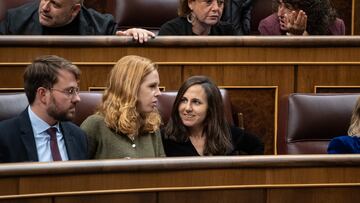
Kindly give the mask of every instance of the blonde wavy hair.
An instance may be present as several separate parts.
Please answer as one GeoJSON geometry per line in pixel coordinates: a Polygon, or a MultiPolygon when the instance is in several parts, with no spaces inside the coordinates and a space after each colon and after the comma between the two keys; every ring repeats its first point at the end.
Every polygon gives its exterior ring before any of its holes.
{"type": "Polygon", "coordinates": [[[103,116],[105,123],[109,128],[114,130],[118,133],[121,133],[129,135],[137,135],[141,132],[153,132],[159,129],[161,122],[161,118],[157,110],[150,113],[144,114],[139,113],[136,107],[138,99],[137,97],[140,86],[142,83],[144,78],[150,73],[157,70],[157,66],[149,59],[142,57],[133,55],[129,55],[122,58],[117,62],[111,71],[108,80],[108,84],[103,96],[102,100],[97,113],[103,116]]]}
{"type": "Polygon", "coordinates": [[[352,113],[351,122],[350,126],[348,130],[348,134],[349,136],[353,136],[360,137],[360,96],[357,100],[357,101],[352,113]]]}

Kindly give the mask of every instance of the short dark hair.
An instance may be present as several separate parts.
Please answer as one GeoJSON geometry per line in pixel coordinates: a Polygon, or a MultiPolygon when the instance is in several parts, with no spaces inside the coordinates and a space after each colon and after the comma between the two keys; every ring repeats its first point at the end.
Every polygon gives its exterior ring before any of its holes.
{"type": "Polygon", "coordinates": [[[73,74],[78,81],[80,76],[80,71],[77,66],[73,64],[69,61],[65,59],[58,56],[52,55],[45,55],[47,56],[42,56],[35,59],[25,70],[23,78],[24,78],[24,87],[26,95],[28,99],[29,104],[33,103],[35,99],[37,90],[40,87],[48,88],[52,88],[54,84],[58,83],[58,72],[60,69],[69,71],[73,74]]]}
{"type": "Polygon", "coordinates": [[[206,118],[204,121],[204,133],[206,136],[204,155],[224,155],[231,151],[233,147],[231,143],[230,127],[226,119],[224,111],[224,106],[220,90],[218,88],[208,77],[204,76],[192,76],[185,81],[180,88],[177,95],[172,108],[171,116],[167,125],[165,129],[165,137],[179,142],[183,142],[189,139],[188,137],[189,133],[187,127],[183,124],[179,115],[178,108],[186,91],[192,86],[197,85],[201,85],[205,92],[207,96],[208,106],[206,118]]]}

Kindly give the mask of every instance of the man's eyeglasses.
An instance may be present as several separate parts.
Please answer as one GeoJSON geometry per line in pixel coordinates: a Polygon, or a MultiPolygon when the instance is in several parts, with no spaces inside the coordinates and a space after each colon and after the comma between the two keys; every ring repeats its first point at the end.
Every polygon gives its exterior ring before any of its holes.
{"type": "Polygon", "coordinates": [[[50,88],[50,90],[54,90],[62,93],[69,97],[72,97],[78,95],[80,90],[79,89],[78,87],[71,87],[69,88],[68,88],[64,90],[62,90],[54,88],[50,88]]]}

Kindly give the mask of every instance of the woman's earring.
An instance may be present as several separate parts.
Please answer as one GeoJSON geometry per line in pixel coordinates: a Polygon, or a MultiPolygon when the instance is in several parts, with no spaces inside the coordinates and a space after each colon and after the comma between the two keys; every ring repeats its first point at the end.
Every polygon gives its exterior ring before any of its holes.
{"type": "Polygon", "coordinates": [[[190,13],[186,16],[188,22],[192,24],[193,24],[195,16],[194,16],[192,12],[190,13]]]}

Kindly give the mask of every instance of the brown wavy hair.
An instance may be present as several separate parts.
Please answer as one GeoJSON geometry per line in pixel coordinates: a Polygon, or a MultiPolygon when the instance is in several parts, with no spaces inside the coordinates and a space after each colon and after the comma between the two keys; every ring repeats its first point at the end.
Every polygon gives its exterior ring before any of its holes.
{"type": "Polygon", "coordinates": [[[161,122],[161,118],[157,110],[150,113],[143,114],[139,113],[136,107],[138,99],[137,96],[140,86],[147,75],[153,71],[157,71],[157,66],[149,59],[142,57],[133,55],[129,55],[122,58],[117,62],[111,71],[108,80],[108,84],[103,96],[102,100],[97,113],[103,116],[106,126],[118,133],[137,135],[142,132],[153,132],[159,129],[161,122]]]}
{"type": "Polygon", "coordinates": [[[357,100],[356,104],[353,110],[351,120],[350,126],[348,130],[348,134],[349,136],[353,136],[360,137],[360,96],[357,100]]]}
{"type": "Polygon", "coordinates": [[[177,95],[172,108],[171,116],[167,125],[165,128],[165,138],[173,140],[179,142],[186,142],[189,138],[189,130],[183,123],[179,115],[178,109],[181,102],[182,98],[185,93],[191,86],[198,85],[202,86],[207,96],[208,106],[206,117],[203,124],[204,126],[204,132],[203,132],[206,137],[204,152],[204,155],[224,155],[232,150],[233,146],[232,147],[231,141],[230,128],[225,116],[224,110],[224,106],[220,90],[218,88],[208,77],[204,76],[193,76],[186,80],[180,88],[177,95]]]}

